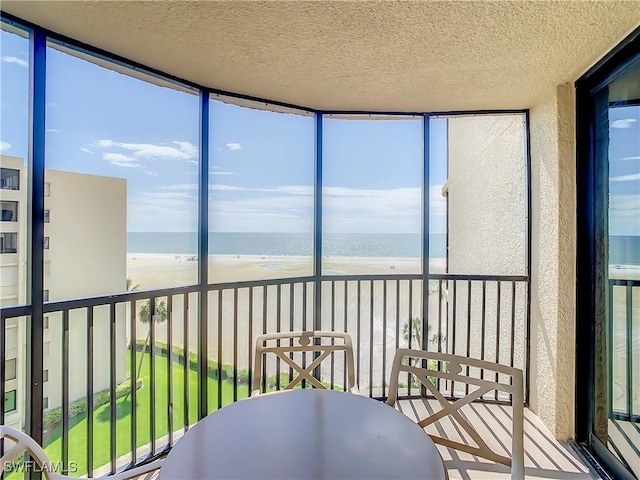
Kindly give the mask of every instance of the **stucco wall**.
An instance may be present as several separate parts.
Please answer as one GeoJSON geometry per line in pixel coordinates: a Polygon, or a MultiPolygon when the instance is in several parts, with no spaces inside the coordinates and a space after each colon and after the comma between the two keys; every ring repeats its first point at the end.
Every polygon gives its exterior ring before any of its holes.
{"type": "MultiPolygon", "coordinates": [[[[506,114],[502,115],[480,115],[448,118],[448,179],[443,188],[448,198],[448,273],[488,275],[526,275],[527,212],[525,114],[506,114]]],[[[449,352],[467,355],[477,358],[492,359],[524,369],[526,354],[526,308],[527,294],[525,281],[514,285],[507,282],[490,282],[459,282],[455,292],[449,288],[449,327],[447,334],[449,352]],[[511,354],[511,337],[514,343],[512,359],[511,354]],[[453,335],[454,320],[456,331],[453,335]]]]}
{"type": "Polygon", "coordinates": [[[559,439],[573,438],[574,432],[575,316],[575,179],[574,90],[570,84],[558,86],[530,111],[532,175],[532,211],[531,320],[531,388],[530,407],[554,434],[559,439]]]}
{"type": "Polygon", "coordinates": [[[526,258],[526,216],[525,115],[488,115],[448,118],[448,179],[444,187],[448,197],[448,234],[449,244],[448,271],[452,273],[471,274],[518,275],[525,274],[526,258]]]}

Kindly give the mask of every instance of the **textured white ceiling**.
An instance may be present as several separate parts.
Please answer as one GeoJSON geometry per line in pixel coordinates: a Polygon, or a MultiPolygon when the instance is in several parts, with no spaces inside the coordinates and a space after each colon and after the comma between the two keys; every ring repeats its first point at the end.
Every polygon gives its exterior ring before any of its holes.
{"type": "Polygon", "coordinates": [[[640,23],[640,0],[614,1],[448,1],[400,1],[381,1],[90,1],[2,1],[2,10],[49,29],[157,69],[197,83],[224,90],[321,109],[393,111],[437,111],[479,109],[529,108],[555,85],[575,79],[640,23]]]}

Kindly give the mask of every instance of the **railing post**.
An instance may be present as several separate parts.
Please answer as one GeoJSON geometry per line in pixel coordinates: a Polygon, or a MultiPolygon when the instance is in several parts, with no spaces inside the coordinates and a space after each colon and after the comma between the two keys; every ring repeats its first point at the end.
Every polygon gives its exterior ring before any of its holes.
{"type": "Polygon", "coordinates": [[[532,186],[530,126],[530,115],[529,110],[525,110],[526,166],[526,181],[527,203],[526,264],[527,287],[526,300],[525,329],[525,362],[524,369],[525,373],[524,380],[524,404],[528,407],[530,394],[530,366],[531,348],[530,344],[531,330],[530,320],[531,314],[531,274],[532,254],[531,250],[532,240],[532,186]]]}
{"type": "MultiPolygon", "coordinates": [[[[626,376],[627,384],[627,399],[628,421],[632,423],[633,419],[633,351],[633,304],[632,295],[633,281],[628,280],[625,287],[626,293],[626,344],[627,366],[627,372],[626,376]]],[[[611,317],[608,323],[612,323],[613,319],[611,317]]]]}
{"type": "Polygon", "coordinates": [[[199,169],[198,234],[198,281],[199,287],[198,344],[198,419],[204,418],[208,412],[208,300],[208,262],[209,258],[208,239],[208,189],[209,167],[209,114],[210,110],[209,95],[204,89],[199,91],[199,112],[200,116],[199,129],[199,169]]]}
{"type": "MultiPolygon", "coordinates": [[[[428,114],[423,114],[423,164],[422,191],[422,295],[422,345],[419,347],[424,350],[428,350],[429,317],[429,275],[430,247],[429,236],[430,228],[429,224],[430,220],[430,198],[429,200],[430,184],[430,118],[428,114]]],[[[421,384],[421,395],[426,396],[427,392],[425,386],[421,384]]],[[[427,360],[422,360],[422,367],[427,369],[427,360]]],[[[410,319],[410,327],[412,320],[410,319]]]]}
{"type": "MultiPolygon", "coordinates": [[[[28,166],[30,180],[28,186],[32,212],[29,236],[30,272],[29,284],[31,284],[30,301],[32,308],[28,334],[31,340],[27,342],[27,366],[29,385],[25,392],[29,412],[25,417],[26,422],[25,429],[37,443],[42,444],[43,398],[43,318],[44,254],[43,250],[44,234],[44,192],[45,170],[45,129],[46,75],[46,36],[41,30],[34,30],[30,36],[30,106],[29,159],[28,166]]],[[[33,470],[29,473],[32,479],[40,479],[41,473],[33,470]]]]}
{"type": "MultiPolygon", "coordinates": [[[[322,146],[323,118],[322,113],[316,112],[314,116],[315,120],[315,133],[314,137],[315,145],[315,162],[314,185],[314,246],[313,259],[314,265],[313,269],[314,281],[314,309],[313,330],[322,330],[322,223],[322,155],[323,151],[322,146]]],[[[314,370],[313,374],[315,378],[321,381],[321,369],[319,365],[314,370]]],[[[320,353],[314,352],[314,361],[320,353]]],[[[320,339],[314,339],[314,342],[319,343],[320,339]]]]}

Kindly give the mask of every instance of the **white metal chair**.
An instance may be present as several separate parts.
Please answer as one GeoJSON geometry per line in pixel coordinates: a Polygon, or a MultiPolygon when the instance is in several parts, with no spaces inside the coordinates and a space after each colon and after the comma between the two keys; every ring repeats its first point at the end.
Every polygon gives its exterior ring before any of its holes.
{"type": "MultiPolygon", "coordinates": [[[[54,463],[50,461],[45,452],[39,444],[29,436],[23,432],[12,427],[0,425],[0,439],[4,444],[4,454],[0,459],[0,473],[11,470],[11,464],[25,453],[28,453],[41,471],[45,480],[64,480],[73,478],[58,473],[54,471],[54,463]]],[[[111,480],[123,480],[132,479],[152,472],[159,469],[164,461],[164,459],[160,459],[150,463],[116,474],[105,477],[111,480]]]]}
{"type": "Polygon", "coordinates": [[[261,394],[263,358],[266,354],[272,353],[280,360],[286,363],[297,375],[283,389],[292,389],[304,379],[317,388],[324,389],[325,387],[320,381],[313,376],[313,370],[317,367],[328,357],[333,353],[341,351],[345,352],[347,390],[353,393],[359,393],[355,381],[355,371],[352,341],[349,334],[340,332],[318,331],[308,331],[304,332],[289,332],[260,335],[256,342],[252,396],[261,394]],[[304,368],[292,358],[297,352],[311,352],[319,354],[304,368]],[[327,343],[330,339],[331,343],[327,343]]]}
{"type": "Polygon", "coordinates": [[[420,420],[417,425],[425,428],[450,414],[475,443],[477,447],[432,434],[429,435],[435,443],[510,466],[512,480],[524,480],[524,407],[523,376],[522,371],[516,368],[476,359],[449,354],[409,349],[398,349],[395,355],[389,387],[387,404],[395,406],[398,395],[398,380],[401,372],[406,372],[412,375],[425,387],[427,392],[437,399],[442,409],[420,420]],[[493,391],[510,393],[512,408],[512,435],[511,458],[499,454],[490,448],[477,431],[464,416],[459,409],[493,391]],[[455,398],[448,400],[438,388],[440,380],[465,386],[462,390],[454,390],[454,394],[460,394],[455,398]],[[484,371],[483,375],[469,376],[469,368],[478,373],[484,371]],[[462,373],[464,367],[466,374],[462,373]]]}

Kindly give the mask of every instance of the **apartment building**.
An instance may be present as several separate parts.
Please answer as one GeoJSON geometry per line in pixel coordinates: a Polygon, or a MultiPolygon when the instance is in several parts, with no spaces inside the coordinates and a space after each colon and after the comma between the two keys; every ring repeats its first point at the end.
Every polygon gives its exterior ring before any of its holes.
{"type": "MultiPolygon", "coordinates": [[[[126,180],[46,169],[45,179],[44,302],[118,293],[126,290],[126,180]]],[[[1,173],[0,201],[2,206],[2,220],[0,226],[0,303],[2,307],[27,303],[28,297],[26,272],[29,259],[28,248],[28,171],[22,158],[2,155],[0,159],[1,173]]],[[[86,395],[86,377],[87,327],[83,311],[71,311],[66,322],[59,314],[44,316],[43,372],[44,406],[46,410],[60,406],[62,398],[62,365],[67,323],[68,330],[69,360],[77,371],[69,380],[69,397],[71,401],[86,395]]],[[[7,425],[23,427],[22,411],[29,399],[25,397],[27,337],[26,318],[9,319],[4,341],[6,354],[5,371],[5,408],[7,425]]],[[[109,387],[109,369],[99,368],[100,359],[109,359],[109,342],[101,341],[109,336],[110,312],[96,307],[93,320],[94,341],[92,346],[96,363],[93,376],[95,392],[109,387]]],[[[126,312],[124,306],[116,310],[116,341],[120,350],[126,343],[124,324],[126,312]]],[[[116,360],[116,383],[123,381],[126,376],[124,358],[116,360]]]]}

